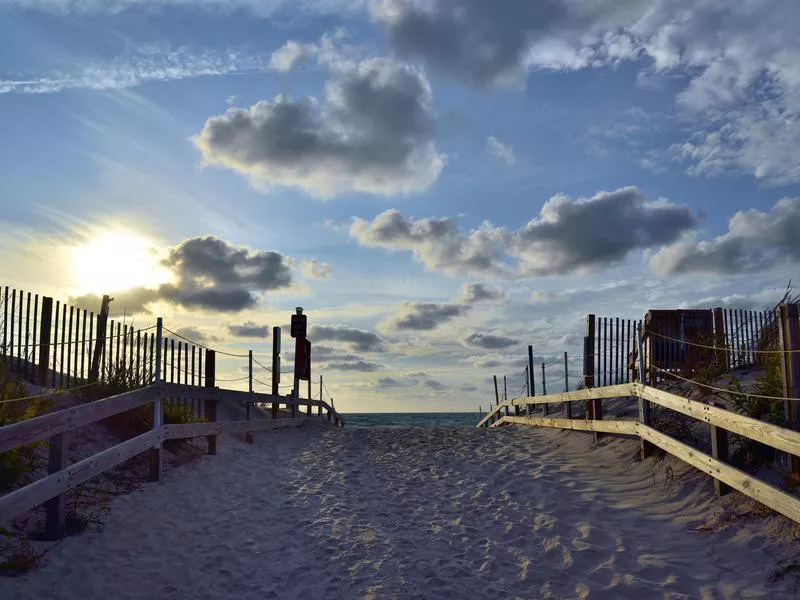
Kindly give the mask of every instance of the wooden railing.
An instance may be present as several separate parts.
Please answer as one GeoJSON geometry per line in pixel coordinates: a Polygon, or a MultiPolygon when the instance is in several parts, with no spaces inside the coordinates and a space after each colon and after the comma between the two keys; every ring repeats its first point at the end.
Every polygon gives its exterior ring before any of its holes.
{"type": "Polygon", "coordinates": [[[158,383],[153,385],[0,427],[0,453],[43,440],[49,441],[49,475],[0,497],[0,524],[6,523],[22,513],[42,504],[47,506],[46,533],[53,540],[63,535],[65,515],[65,492],[145,451],[151,451],[151,480],[158,481],[161,473],[161,445],[164,440],[205,436],[209,438],[209,454],[216,452],[216,436],[222,433],[246,433],[298,426],[309,421],[312,407],[317,407],[320,420],[324,410],[327,415],[327,422],[343,428],[344,420],[327,402],[286,396],[168,383],[158,383]],[[155,417],[152,429],[76,463],[69,465],[69,435],[78,428],[148,404],[153,404],[155,417]],[[156,414],[164,398],[201,400],[214,406],[207,413],[208,422],[184,424],[164,424],[156,414]],[[306,406],[309,412],[303,417],[251,419],[249,407],[254,404],[284,405],[292,409],[292,415],[298,414],[298,407],[306,406]],[[217,402],[237,402],[248,406],[248,421],[215,421],[217,402]]]}
{"type": "Polygon", "coordinates": [[[725,492],[725,484],[795,521],[800,523],[800,499],[727,463],[727,430],[795,456],[800,456],[800,432],[788,429],[735,413],[716,406],[693,400],[636,382],[626,384],[586,389],[546,396],[518,398],[502,402],[480,420],[478,426],[493,427],[509,424],[519,424],[634,436],[640,437],[643,455],[647,456],[649,443],[661,449],[711,476],[715,482],[714,490],[718,495],[725,492]],[[639,401],[639,420],[611,420],[563,419],[520,415],[520,409],[539,404],[621,398],[627,397],[639,401]],[[711,429],[712,455],[707,454],[653,428],[650,422],[650,403],[675,411],[708,424],[711,429]]]}

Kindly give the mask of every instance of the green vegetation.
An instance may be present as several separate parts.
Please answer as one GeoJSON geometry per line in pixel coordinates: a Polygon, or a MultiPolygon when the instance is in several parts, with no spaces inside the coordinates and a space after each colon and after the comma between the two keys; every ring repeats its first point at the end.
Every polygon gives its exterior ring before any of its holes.
{"type": "MultiPolygon", "coordinates": [[[[11,377],[5,363],[0,361],[0,427],[32,418],[44,413],[53,406],[53,402],[40,399],[13,401],[28,396],[27,388],[24,383],[11,377]]],[[[45,445],[42,441],[10,450],[0,454],[0,493],[5,493],[30,482],[34,473],[41,465],[40,449],[45,445]]]]}

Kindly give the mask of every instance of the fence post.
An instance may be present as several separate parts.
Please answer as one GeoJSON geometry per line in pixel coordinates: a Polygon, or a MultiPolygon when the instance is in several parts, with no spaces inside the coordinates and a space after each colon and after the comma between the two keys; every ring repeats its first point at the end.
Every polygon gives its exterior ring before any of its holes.
{"type": "MultiPolygon", "coordinates": [[[[278,397],[279,391],[281,362],[280,358],[281,346],[281,328],[276,326],[273,330],[272,368],[272,395],[278,397]]],[[[276,401],[272,403],[272,419],[278,419],[279,415],[279,402],[276,401]]]]}
{"type": "MultiPolygon", "coordinates": [[[[800,304],[784,304],[780,306],[779,319],[780,338],[782,354],[781,366],[783,382],[784,397],[788,399],[800,398],[800,319],[799,312],[800,304]]],[[[785,399],[784,404],[785,415],[791,429],[796,430],[800,429],[800,403],[785,399]]],[[[787,478],[791,484],[796,485],[800,484],[800,458],[790,454],[790,472],[787,478]]]]}
{"type": "Polygon", "coordinates": [[[47,382],[50,349],[50,345],[52,322],[53,297],[43,297],[42,304],[40,322],[38,370],[38,384],[46,388],[47,382]]]}
{"type": "Polygon", "coordinates": [[[319,397],[320,403],[318,406],[318,416],[322,416],[322,412],[323,390],[323,376],[324,375],[320,374],[319,383],[319,397]]]}
{"type": "Polygon", "coordinates": [[[309,365],[307,385],[308,393],[308,401],[306,414],[309,416],[312,414],[312,403],[311,405],[312,397],[312,389],[311,366],[311,357],[309,351],[307,359],[309,365]]]}
{"type": "MultiPolygon", "coordinates": [[[[60,539],[64,534],[66,510],[66,494],[61,494],[45,502],[46,513],[45,530],[45,537],[50,540],[60,539]]],[[[53,436],[49,439],[48,458],[48,473],[52,475],[68,467],[69,463],[69,431],[53,436]]]]}
{"type": "MultiPolygon", "coordinates": [[[[161,365],[161,348],[163,344],[162,340],[164,335],[164,322],[160,316],[156,321],[156,368],[155,385],[158,386],[156,393],[156,397],[153,401],[153,429],[158,431],[164,423],[164,407],[163,392],[160,385],[164,382],[164,374],[161,365]]],[[[159,481],[161,477],[161,443],[159,440],[150,452],[150,481],[159,481]]]]}
{"type": "MultiPolygon", "coordinates": [[[[205,373],[205,388],[215,388],[215,350],[206,350],[205,373]]],[[[213,398],[207,398],[205,401],[205,414],[208,422],[217,422],[217,400],[213,398]]],[[[216,455],[217,438],[216,434],[207,436],[208,448],[208,454],[212,455],[216,455]]]]}
{"type": "MultiPolygon", "coordinates": [[[[496,401],[496,406],[499,406],[499,396],[498,385],[497,376],[495,375],[493,376],[494,382],[494,386],[496,401]]],[[[495,414],[494,421],[499,420],[499,409],[495,414]]]]}
{"type": "MultiPolygon", "coordinates": [[[[646,375],[644,355],[644,343],[641,322],[636,328],[638,332],[637,340],[638,344],[639,383],[639,385],[642,389],[646,384],[646,375]]],[[[650,426],[651,420],[651,407],[649,402],[639,395],[639,420],[642,425],[650,426]]],[[[651,443],[640,437],[640,455],[643,460],[653,453],[653,447],[651,443]]]]}
{"type": "MultiPolygon", "coordinates": [[[[545,363],[544,360],[541,364],[542,372],[542,391],[543,397],[547,395],[546,387],[545,368],[545,363]]],[[[549,415],[549,404],[544,402],[543,407],[543,415],[545,416],[549,415]]]]}
{"type": "MultiPolygon", "coordinates": [[[[253,351],[249,349],[248,356],[248,366],[249,396],[246,408],[246,418],[248,422],[251,420],[251,406],[253,402],[253,351]]],[[[245,438],[246,443],[253,443],[253,433],[250,431],[246,431],[245,438]]]]}
{"type": "Polygon", "coordinates": [[[717,364],[720,366],[724,365],[725,367],[724,371],[727,371],[727,355],[725,330],[723,309],[718,307],[713,309],[713,318],[714,328],[713,345],[718,348],[715,354],[717,364]]]}
{"type": "MultiPolygon", "coordinates": [[[[569,392],[568,362],[568,354],[565,350],[564,355],[564,370],[565,392],[569,392]]],[[[568,419],[572,419],[572,402],[566,402],[565,404],[566,418],[568,419]]]]}
{"type": "MultiPolygon", "coordinates": [[[[729,457],[728,454],[728,432],[724,429],[711,424],[710,427],[711,445],[712,457],[722,462],[727,462],[729,457]]],[[[714,495],[718,497],[727,494],[731,488],[727,485],[716,478],[712,476],[714,495]]],[[[720,408],[727,408],[724,404],[714,401],[713,406],[720,408]]]]}
{"type": "MultiPolygon", "coordinates": [[[[535,384],[533,364],[533,352],[532,345],[528,345],[528,363],[529,385],[530,396],[535,398],[535,384]]],[[[535,405],[527,404],[526,407],[526,416],[530,416],[531,412],[535,409],[535,405]]]]}
{"type": "MultiPolygon", "coordinates": [[[[504,402],[507,402],[508,399],[507,394],[507,376],[505,375],[503,376],[504,392],[504,402]]],[[[510,412],[509,408],[506,404],[505,410],[506,416],[509,416],[510,412]]]]}
{"type": "Polygon", "coordinates": [[[111,299],[109,295],[103,295],[100,313],[98,314],[97,323],[96,336],[92,360],[90,368],[89,379],[90,382],[96,382],[99,377],[99,370],[101,358],[105,348],[107,324],[109,315],[109,306],[111,299]]]}

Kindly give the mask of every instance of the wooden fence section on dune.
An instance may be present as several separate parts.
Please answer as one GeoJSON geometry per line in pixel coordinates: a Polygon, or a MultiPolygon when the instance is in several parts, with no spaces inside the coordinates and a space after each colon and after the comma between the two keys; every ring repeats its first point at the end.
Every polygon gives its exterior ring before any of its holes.
{"type": "MultiPolygon", "coordinates": [[[[143,452],[150,452],[150,477],[153,482],[161,479],[161,450],[164,440],[207,437],[209,454],[215,454],[217,436],[223,433],[244,433],[250,442],[254,432],[299,426],[312,420],[312,408],[317,408],[317,419],[342,428],[345,422],[333,407],[323,400],[244,391],[221,389],[214,382],[214,350],[206,352],[205,378],[189,379],[184,383],[165,382],[162,375],[162,325],[159,317],[155,333],[153,369],[153,383],[140,388],[49,413],[0,427],[0,453],[41,441],[47,441],[49,446],[48,473],[45,477],[0,497],[0,523],[6,523],[20,514],[42,504],[46,504],[46,535],[52,539],[62,537],[65,521],[65,492],[143,452]],[[69,460],[70,434],[78,428],[149,405],[152,427],[147,431],[73,464],[69,460]],[[164,424],[164,404],[166,399],[175,402],[190,402],[202,405],[205,416],[202,423],[164,424]],[[217,421],[219,403],[238,403],[246,407],[246,420],[232,421],[217,421]],[[273,407],[262,419],[253,418],[252,405],[268,405],[273,407]],[[281,405],[291,410],[291,418],[281,418],[279,410],[281,405]],[[308,407],[305,416],[297,417],[301,405],[308,407]]],[[[44,394],[30,399],[47,397],[53,394],[44,394]]]]}
{"type": "MultiPolygon", "coordinates": [[[[692,400],[646,384],[642,381],[582,389],[548,396],[514,398],[498,404],[479,421],[478,427],[495,427],[510,424],[518,424],[610,434],[634,436],[639,438],[642,457],[649,455],[653,447],[657,447],[711,476],[714,482],[714,490],[717,495],[724,494],[728,485],[800,524],[800,499],[793,495],[728,464],[728,431],[789,454],[795,461],[800,455],[800,431],[779,426],[730,411],[720,406],[692,400]],[[626,398],[639,404],[639,420],[602,420],[602,416],[587,410],[585,419],[565,419],[531,416],[531,407],[542,404],[584,402],[588,404],[601,399],[615,399],[626,398]],[[654,428],[651,419],[651,404],[682,414],[705,424],[710,428],[711,454],[707,454],[654,428]]],[[[783,349],[777,352],[781,354],[787,398],[760,397],[786,403],[788,415],[793,415],[800,397],[800,318],[796,305],[782,306],[779,314],[783,349]]],[[[646,379],[649,370],[645,366],[650,358],[640,328],[637,334],[637,370],[646,379]]],[[[749,349],[735,360],[759,360],[757,350],[749,349]]],[[[757,395],[731,390],[727,392],[753,397],[757,395]]]]}

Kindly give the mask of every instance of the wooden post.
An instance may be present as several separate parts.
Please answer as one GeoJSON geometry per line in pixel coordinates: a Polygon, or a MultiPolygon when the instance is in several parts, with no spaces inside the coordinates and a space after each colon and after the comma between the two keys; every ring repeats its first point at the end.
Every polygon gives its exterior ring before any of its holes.
{"type": "MultiPolygon", "coordinates": [[[[547,395],[546,387],[545,364],[544,360],[541,364],[542,372],[542,391],[543,397],[547,395]]],[[[543,413],[545,416],[549,415],[549,405],[550,404],[546,403],[542,405],[543,407],[543,413]]]]}
{"type": "MultiPolygon", "coordinates": [[[[728,462],[728,431],[712,424],[710,426],[711,448],[712,457],[722,462],[728,462]]],[[[713,485],[714,495],[718,497],[727,494],[731,489],[729,486],[713,477],[713,485]]],[[[725,409],[726,405],[714,401],[713,406],[725,409]]]]}
{"type": "MultiPolygon", "coordinates": [[[[162,455],[161,448],[162,444],[159,440],[151,451],[150,464],[150,481],[160,481],[162,468],[162,455]]],[[[155,377],[155,385],[160,385],[163,381],[163,374],[161,368],[160,354],[162,346],[161,342],[163,337],[163,320],[158,316],[156,328],[156,349],[157,355],[155,377]]],[[[161,390],[159,389],[153,403],[153,413],[152,417],[154,430],[160,429],[163,425],[163,399],[161,390]]]]}
{"type": "Polygon", "coordinates": [[[98,381],[99,375],[99,370],[101,359],[105,345],[106,332],[109,313],[109,304],[111,300],[110,296],[104,295],[102,299],[100,314],[98,314],[94,348],[92,360],[90,367],[89,378],[90,382],[94,382],[98,381]]]}
{"type": "MultiPolygon", "coordinates": [[[[45,502],[46,512],[45,537],[50,540],[60,539],[64,533],[66,510],[66,494],[61,494],[45,502]]],[[[69,431],[55,435],[49,439],[48,458],[48,473],[52,475],[68,467],[69,463],[69,431]]]]}
{"type": "Polygon", "coordinates": [[[318,406],[318,416],[322,416],[322,404],[321,404],[323,400],[323,376],[324,375],[320,374],[319,385],[319,397],[320,403],[318,406]]]}
{"type": "MultiPolygon", "coordinates": [[[[277,397],[279,393],[281,363],[280,359],[281,347],[281,328],[276,326],[273,330],[272,368],[272,387],[271,391],[272,395],[277,397]]],[[[272,419],[278,419],[279,415],[279,402],[272,402],[272,419]]]]}
{"type": "MultiPolygon", "coordinates": [[[[645,370],[644,347],[642,328],[641,323],[639,323],[637,340],[638,346],[639,383],[642,387],[646,385],[647,370],[645,370]]],[[[640,395],[639,402],[639,422],[648,427],[651,422],[651,409],[649,401],[645,400],[640,395]]],[[[643,460],[653,453],[653,445],[640,437],[640,455],[643,460]]]]}
{"type": "Polygon", "coordinates": [[[39,340],[38,375],[38,381],[41,386],[47,386],[48,369],[50,352],[50,346],[52,322],[53,302],[53,297],[43,297],[40,322],[41,324],[39,340]]]}
{"type": "MultiPolygon", "coordinates": [[[[529,385],[529,394],[531,397],[535,397],[535,384],[533,364],[533,352],[532,345],[528,345],[528,363],[529,385]]],[[[532,405],[528,404],[526,407],[526,416],[530,416],[533,409],[532,405]]]]}
{"type": "Polygon", "coordinates": [[[309,363],[309,376],[307,381],[308,397],[307,411],[306,412],[307,416],[310,416],[312,412],[312,407],[311,403],[312,395],[311,367],[311,358],[310,353],[307,359],[309,363]]]}
{"type": "Polygon", "coordinates": [[[716,361],[718,366],[725,365],[727,369],[725,333],[723,309],[719,307],[713,309],[713,322],[714,331],[713,344],[717,349],[715,352],[716,361]]]}
{"type": "MultiPolygon", "coordinates": [[[[507,401],[507,379],[506,375],[503,376],[504,392],[504,402],[507,401]]],[[[506,406],[505,411],[506,412],[506,416],[509,416],[510,412],[508,406],[506,406]]]]}
{"type": "MultiPolygon", "coordinates": [[[[564,391],[569,393],[568,358],[568,354],[565,350],[564,355],[564,391]]],[[[572,402],[566,402],[565,405],[566,418],[571,420],[572,416],[572,402]]]]}
{"type": "MultiPolygon", "coordinates": [[[[591,388],[595,387],[595,372],[594,368],[595,362],[595,343],[596,335],[595,326],[596,318],[594,314],[587,315],[587,334],[584,340],[584,353],[586,357],[584,364],[584,387],[591,388]]],[[[592,420],[595,419],[595,411],[596,405],[594,401],[588,400],[585,405],[586,419],[592,420]]],[[[595,434],[595,440],[597,440],[597,434],[595,434]]]]}
{"type": "Polygon", "coordinates": [[[30,320],[31,302],[31,292],[27,292],[26,301],[25,333],[24,351],[23,358],[24,359],[23,366],[23,373],[26,378],[30,374],[30,365],[32,362],[29,355],[30,320]]]}
{"type": "MultiPolygon", "coordinates": [[[[215,350],[206,350],[205,373],[205,388],[215,388],[215,350]]],[[[217,400],[212,398],[207,398],[205,402],[205,414],[208,422],[217,422],[217,400]]],[[[217,435],[207,436],[208,448],[208,454],[215,455],[217,448],[217,435]]]]}
{"type": "Polygon", "coordinates": [[[4,359],[6,359],[8,355],[8,333],[9,329],[8,314],[9,286],[4,286],[4,300],[3,304],[4,308],[3,317],[3,331],[2,354],[4,359]]]}
{"type": "MultiPolygon", "coordinates": [[[[800,398],[800,304],[785,304],[780,306],[779,321],[781,348],[783,352],[781,363],[783,382],[784,398],[800,398]]],[[[791,429],[800,430],[800,402],[785,399],[784,404],[785,415],[791,429]]],[[[787,478],[789,484],[795,486],[800,485],[800,458],[790,454],[790,472],[787,478]]]]}
{"type": "MultiPolygon", "coordinates": [[[[246,405],[246,418],[248,422],[251,420],[251,407],[253,395],[253,351],[249,349],[248,356],[248,366],[249,398],[246,405]]],[[[253,433],[250,431],[246,431],[245,438],[247,443],[253,443],[253,433]]]]}
{"type": "MultiPolygon", "coordinates": [[[[493,376],[494,382],[494,386],[496,401],[496,406],[499,406],[499,396],[498,385],[497,376],[495,375],[493,376]]],[[[495,412],[495,420],[499,420],[499,415],[495,412]]]]}

